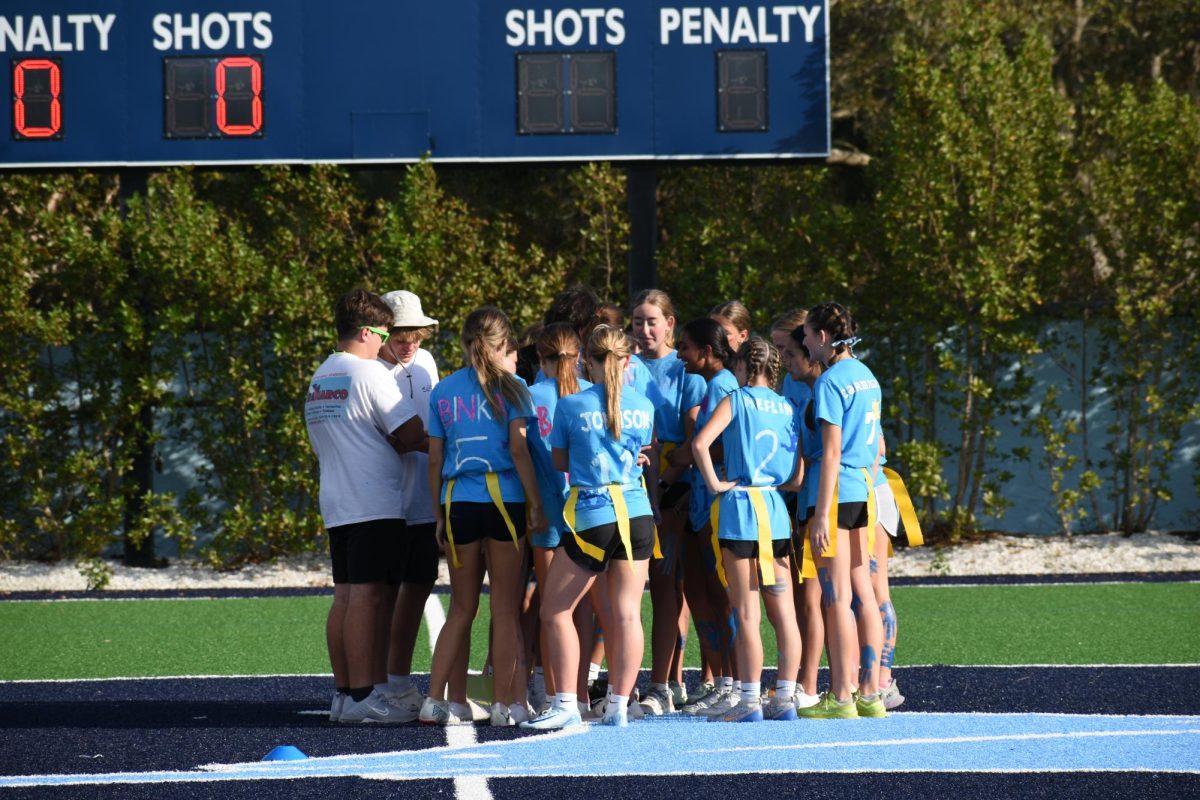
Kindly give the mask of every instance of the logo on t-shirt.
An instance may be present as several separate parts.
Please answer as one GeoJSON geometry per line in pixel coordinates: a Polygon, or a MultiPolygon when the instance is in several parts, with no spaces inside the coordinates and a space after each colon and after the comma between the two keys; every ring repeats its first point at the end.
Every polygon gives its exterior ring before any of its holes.
{"type": "Polygon", "coordinates": [[[344,411],[352,379],[348,376],[316,380],[312,383],[305,400],[305,418],[309,425],[320,424],[341,419],[344,415],[344,411]]]}

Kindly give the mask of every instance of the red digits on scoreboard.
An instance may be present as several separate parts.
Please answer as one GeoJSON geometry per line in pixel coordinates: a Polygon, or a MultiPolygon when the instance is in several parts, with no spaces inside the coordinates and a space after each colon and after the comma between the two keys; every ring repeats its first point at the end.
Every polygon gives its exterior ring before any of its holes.
{"type": "Polygon", "coordinates": [[[226,136],[252,136],[261,132],[263,122],[262,87],[262,64],[255,58],[239,56],[224,58],[217,62],[215,78],[217,99],[216,104],[216,120],[218,129],[226,136]]]}
{"type": "Polygon", "coordinates": [[[13,74],[14,99],[13,110],[14,129],[18,138],[33,139],[54,138],[60,136],[62,124],[61,93],[61,68],[55,61],[47,59],[25,59],[15,63],[13,74]]]}

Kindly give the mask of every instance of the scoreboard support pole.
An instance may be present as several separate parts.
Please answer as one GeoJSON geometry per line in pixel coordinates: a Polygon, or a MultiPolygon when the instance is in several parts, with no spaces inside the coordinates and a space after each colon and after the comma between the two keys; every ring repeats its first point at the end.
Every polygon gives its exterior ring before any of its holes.
{"type": "Polygon", "coordinates": [[[630,220],[630,244],[628,270],[628,285],[630,304],[640,291],[659,287],[656,260],[657,222],[656,172],[654,162],[631,163],[627,168],[627,209],[630,220]]]}
{"type": "MultiPolygon", "coordinates": [[[[151,440],[154,423],[154,408],[149,402],[143,402],[139,407],[135,432],[135,450],[128,479],[132,486],[125,490],[123,561],[126,566],[139,567],[158,567],[153,531],[140,542],[135,542],[129,537],[145,507],[145,497],[152,491],[155,455],[151,440]]],[[[122,220],[128,219],[128,202],[137,194],[146,195],[150,170],[145,168],[124,168],[118,172],[120,213],[122,220]]],[[[126,239],[122,245],[122,256],[127,260],[133,286],[138,287],[135,302],[143,319],[149,319],[153,313],[152,302],[147,291],[141,289],[144,282],[134,262],[130,242],[126,239]]],[[[150,370],[151,347],[148,343],[139,357],[148,374],[150,370]]]]}

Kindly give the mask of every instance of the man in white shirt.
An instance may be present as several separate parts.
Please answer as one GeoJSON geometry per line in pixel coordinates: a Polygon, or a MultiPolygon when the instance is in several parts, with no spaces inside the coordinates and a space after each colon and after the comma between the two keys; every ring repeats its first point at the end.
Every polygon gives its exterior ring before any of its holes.
{"type": "MultiPolygon", "coordinates": [[[[403,491],[407,513],[408,551],[391,621],[391,633],[387,664],[388,687],[385,696],[392,704],[414,714],[418,714],[424,698],[422,691],[413,685],[410,676],[413,653],[427,601],[437,577],[439,554],[435,533],[435,512],[429,488],[426,452],[413,451],[402,455],[404,466],[403,491]]],[[[436,331],[437,320],[424,315],[420,298],[412,292],[402,290],[385,293],[381,299],[391,308],[390,337],[379,352],[378,359],[390,372],[402,396],[413,405],[424,426],[428,427],[430,393],[439,380],[437,365],[429,351],[420,345],[436,331]]]]}
{"type": "Polygon", "coordinates": [[[320,464],[320,509],[329,537],[335,592],[325,631],[336,688],[329,717],[332,721],[391,723],[412,721],[389,703],[375,687],[386,683],[380,655],[387,647],[386,631],[391,612],[389,584],[396,585],[404,570],[404,546],[407,541],[403,487],[405,469],[400,454],[427,446],[424,426],[410,403],[402,397],[388,371],[375,359],[386,340],[392,316],[389,307],[377,296],[360,288],[342,295],[334,309],[339,346],[314,373],[305,401],[305,417],[310,441],[320,464]]]}

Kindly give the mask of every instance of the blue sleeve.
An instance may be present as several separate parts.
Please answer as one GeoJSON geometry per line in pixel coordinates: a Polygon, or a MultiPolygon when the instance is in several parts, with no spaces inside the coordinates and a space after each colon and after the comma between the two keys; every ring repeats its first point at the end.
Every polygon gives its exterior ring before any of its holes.
{"type": "Polygon", "coordinates": [[[815,414],[817,419],[826,421],[842,428],[845,411],[840,393],[835,385],[830,381],[820,381],[814,391],[815,414]]]}
{"type": "Polygon", "coordinates": [[[703,378],[697,374],[690,373],[685,375],[682,390],[681,411],[685,412],[690,409],[698,406],[702,403],[706,389],[706,383],[703,378]]]}

